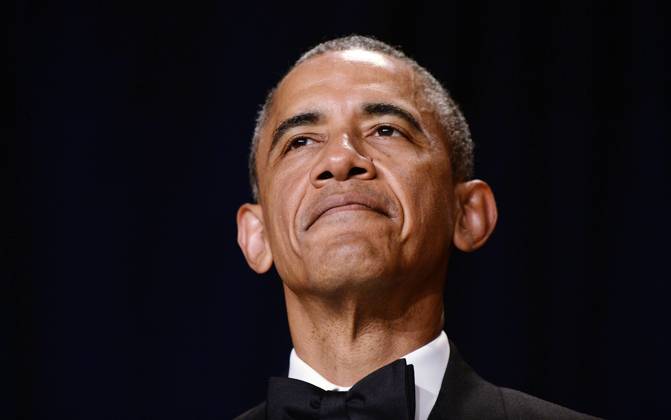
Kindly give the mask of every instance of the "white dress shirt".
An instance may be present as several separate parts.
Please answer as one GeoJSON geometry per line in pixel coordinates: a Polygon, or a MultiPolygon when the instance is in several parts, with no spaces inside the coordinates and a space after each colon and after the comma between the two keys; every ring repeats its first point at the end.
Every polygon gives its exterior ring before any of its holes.
{"type": "MultiPolygon", "coordinates": [[[[406,355],[402,358],[406,359],[406,363],[413,365],[415,382],[415,401],[416,405],[415,420],[426,420],[437,399],[449,358],[450,350],[448,339],[444,330],[439,336],[430,342],[406,355]]],[[[289,372],[289,378],[302,380],[325,390],[348,391],[351,387],[344,387],[333,384],[322,376],[299,357],[293,348],[290,355],[289,372]]]]}

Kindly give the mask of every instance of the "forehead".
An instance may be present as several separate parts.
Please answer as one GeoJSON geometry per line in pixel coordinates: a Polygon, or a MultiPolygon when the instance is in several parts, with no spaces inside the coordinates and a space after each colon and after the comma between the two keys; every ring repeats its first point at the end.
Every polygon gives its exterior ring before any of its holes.
{"type": "Polygon", "coordinates": [[[274,97],[270,118],[270,125],[283,117],[302,111],[308,108],[327,110],[355,105],[365,101],[377,100],[396,102],[412,107],[418,108],[416,86],[414,73],[408,64],[385,54],[357,49],[342,51],[330,52],[311,58],[295,67],[280,83],[274,97]]]}

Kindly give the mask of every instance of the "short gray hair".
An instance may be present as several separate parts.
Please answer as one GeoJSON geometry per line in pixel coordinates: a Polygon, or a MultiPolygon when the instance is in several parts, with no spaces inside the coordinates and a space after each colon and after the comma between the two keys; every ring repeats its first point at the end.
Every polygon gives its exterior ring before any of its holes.
{"type": "MultiPolygon", "coordinates": [[[[471,138],[469,127],[462,113],[448,92],[438,80],[414,60],[407,56],[399,49],[370,37],[354,35],[331,40],[321,43],[305,53],[294,63],[287,73],[302,63],[310,59],[326,53],[358,49],[385,54],[400,60],[409,65],[421,81],[423,97],[434,109],[439,125],[443,130],[448,142],[453,177],[458,181],[469,180],[473,175],[473,154],[474,144],[471,138]]],[[[257,115],[249,156],[249,177],[254,201],[258,201],[258,181],[256,167],[256,155],[260,138],[260,133],[267,120],[277,86],[267,94],[266,98],[257,115]]]]}

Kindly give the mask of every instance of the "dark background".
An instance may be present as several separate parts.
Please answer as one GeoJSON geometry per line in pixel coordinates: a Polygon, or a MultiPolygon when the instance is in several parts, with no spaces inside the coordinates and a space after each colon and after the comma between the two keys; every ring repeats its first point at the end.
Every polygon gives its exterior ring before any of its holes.
{"type": "Polygon", "coordinates": [[[352,33],[369,34],[402,48],[446,84],[469,120],[477,146],[476,175],[490,183],[498,200],[501,220],[489,244],[478,253],[453,257],[446,296],[446,331],[475,369],[485,378],[591,414],[616,418],[656,418],[668,404],[668,227],[669,60],[666,49],[668,19],[660,3],[474,2],[315,2],[294,6],[281,3],[167,2],[123,3],[19,1],[9,29],[9,78],[15,78],[17,141],[9,144],[9,180],[16,197],[11,200],[9,292],[16,292],[17,322],[11,326],[10,394],[20,419],[228,419],[264,399],[267,376],[282,374],[287,367],[290,344],[279,280],[275,273],[258,277],[247,267],[236,243],[235,211],[248,197],[246,158],[256,110],[267,92],[302,52],[322,40],[352,33]]]}

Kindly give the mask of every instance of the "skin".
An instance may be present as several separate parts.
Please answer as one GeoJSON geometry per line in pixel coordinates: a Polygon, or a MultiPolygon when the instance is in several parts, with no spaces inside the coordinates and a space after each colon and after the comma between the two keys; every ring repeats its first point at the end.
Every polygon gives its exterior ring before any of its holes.
{"type": "Polygon", "coordinates": [[[280,82],[267,120],[262,130],[257,156],[259,204],[243,204],[237,214],[238,242],[251,268],[262,274],[274,264],[283,282],[291,336],[298,355],[325,378],[340,386],[351,386],[366,375],[433,340],[443,327],[443,291],[451,245],[469,253],[483,245],[495,227],[497,215],[493,194],[484,181],[454,182],[450,165],[449,148],[430,105],[424,99],[414,73],[406,63],[383,54],[359,50],[324,53],[297,66],[280,82]],[[276,129],[288,118],[309,113],[320,115],[276,135],[276,129]],[[371,113],[369,104],[386,104],[408,113],[417,125],[387,107],[371,113]]]}

